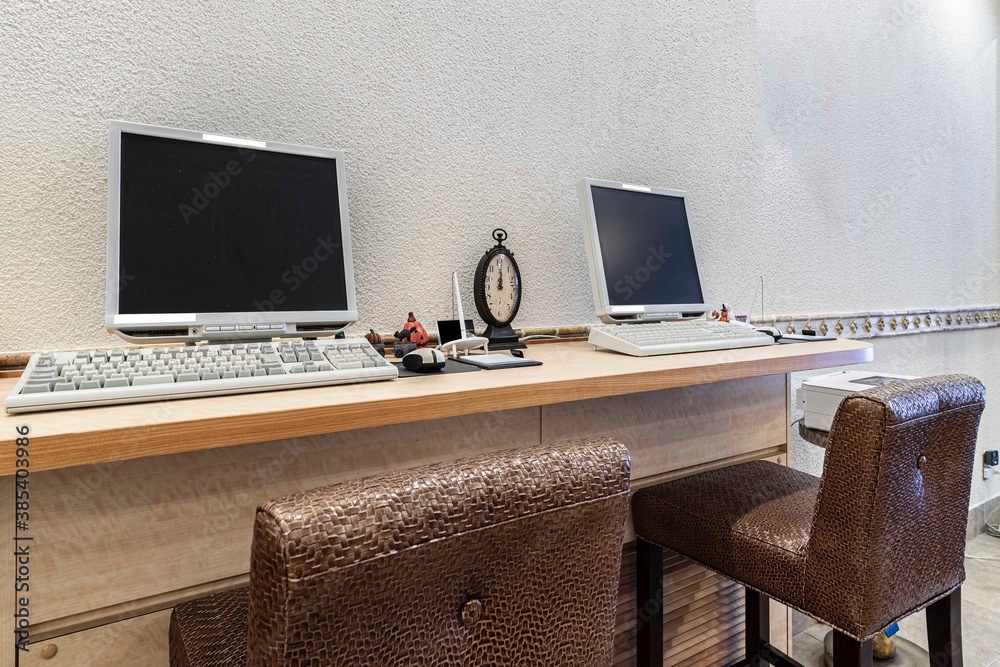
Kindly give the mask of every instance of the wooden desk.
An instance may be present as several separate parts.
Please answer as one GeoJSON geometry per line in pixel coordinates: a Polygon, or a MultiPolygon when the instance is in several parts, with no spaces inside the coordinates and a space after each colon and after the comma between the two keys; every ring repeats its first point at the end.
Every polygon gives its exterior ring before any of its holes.
{"type": "MultiPolygon", "coordinates": [[[[844,340],[638,359],[596,350],[582,342],[531,346],[530,355],[544,366],[351,385],[0,417],[0,487],[13,488],[16,425],[31,428],[31,611],[33,651],[20,657],[19,667],[102,664],[165,665],[167,612],[178,602],[246,582],[254,508],[266,499],[346,479],[487,451],[602,433],[621,439],[632,452],[634,488],[743,460],[766,457],[787,464],[790,442],[790,372],[867,362],[873,357],[870,344],[844,340]],[[50,644],[57,648],[56,658],[43,660],[39,649],[50,644]]],[[[671,553],[664,568],[669,597],[665,633],[667,664],[718,664],[741,649],[742,598],[736,586],[671,553]]],[[[622,569],[617,660],[622,666],[633,661],[634,571],[631,530],[622,569]]],[[[10,548],[0,554],[4,585],[0,595],[0,667],[13,666],[13,561],[10,548]]],[[[9,545],[14,534],[12,493],[0,492],[0,540],[9,545]]],[[[0,395],[9,392],[15,380],[0,380],[0,395]]],[[[775,609],[776,621],[786,628],[787,612],[775,609]]]]}

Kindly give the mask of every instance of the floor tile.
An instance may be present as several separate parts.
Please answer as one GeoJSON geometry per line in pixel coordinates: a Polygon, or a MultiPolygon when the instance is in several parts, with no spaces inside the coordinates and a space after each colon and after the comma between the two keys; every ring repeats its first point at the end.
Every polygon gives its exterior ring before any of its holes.
{"type": "Polygon", "coordinates": [[[968,602],[987,608],[1000,611],[1000,561],[985,561],[966,558],[966,570],[967,578],[961,592],[963,603],[968,602]]]}
{"type": "Polygon", "coordinates": [[[805,667],[825,667],[824,654],[824,646],[822,641],[818,640],[807,632],[801,632],[793,638],[793,658],[801,663],[805,667]]]}
{"type": "Polygon", "coordinates": [[[806,629],[806,633],[818,640],[822,642],[830,630],[828,626],[818,623],[814,623],[806,629]]]}
{"type": "Polygon", "coordinates": [[[793,636],[805,631],[810,626],[816,622],[816,621],[796,610],[792,610],[793,620],[793,636]]]}
{"type": "MultiPolygon", "coordinates": [[[[965,664],[971,667],[979,665],[988,666],[1000,657],[1000,609],[989,609],[963,599],[962,608],[963,643],[965,664]]],[[[900,622],[900,635],[927,650],[927,644],[925,614],[921,612],[912,615],[900,622]]]]}
{"type": "Polygon", "coordinates": [[[968,556],[974,556],[982,558],[996,558],[996,561],[987,561],[994,563],[1000,563],[1000,538],[995,537],[984,533],[968,541],[966,547],[966,552],[968,556]]]}

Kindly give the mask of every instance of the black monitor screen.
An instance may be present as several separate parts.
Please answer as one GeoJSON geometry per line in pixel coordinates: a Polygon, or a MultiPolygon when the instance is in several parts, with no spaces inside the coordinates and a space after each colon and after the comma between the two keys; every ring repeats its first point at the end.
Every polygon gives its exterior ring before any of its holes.
{"type": "Polygon", "coordinates": [[[120,149],[119,314],[345,310],[348,306],[343,245],[336,159],[324,158],[150,136],[122,132],[120,149]]]}
{"type": "Polygon", "coordinates": [[[684,200],[680,197],[592,186],[592,198],[610,305],[621,306],[703,304],[703,295],[684,200]]]}

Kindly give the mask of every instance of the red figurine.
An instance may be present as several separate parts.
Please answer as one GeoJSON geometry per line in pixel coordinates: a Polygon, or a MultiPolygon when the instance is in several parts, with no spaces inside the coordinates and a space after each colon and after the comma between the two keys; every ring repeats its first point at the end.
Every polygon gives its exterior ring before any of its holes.
{"type": "Polygon", "coordinates": [[[420,322],[416,320],[413,312],[409,312],[407,320],[403,328],[399,331],[395,332],[394,336],[401,342],[411,342],[416,344],[418,348],[426,348],[429,342],[429,337],[425,328],[420,322]]]}

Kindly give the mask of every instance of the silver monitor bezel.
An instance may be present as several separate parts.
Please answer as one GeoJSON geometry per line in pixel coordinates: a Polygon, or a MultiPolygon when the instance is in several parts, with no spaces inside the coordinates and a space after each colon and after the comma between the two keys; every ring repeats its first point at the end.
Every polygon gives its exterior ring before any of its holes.
{"type": "Polygon", "coordinates": [[[605,323],[646,322],[702,317],[709,309],[708,303],[674,304],[651,304],[639,306],[611,306],[607,280],[605,273],[592,197],[592,186],[675,197],[683,199],[694,254],[700,288],[704,299],[705,287],[696,237],[691,224],[691,217],[687,199],[688,192],[591,178],[584,178],[579,181],[577,187],[595,306],[596,315],[605,323]]]}
{"type": "Polygon", "coordinates": [[[256,340],[284,337],[332,335],[358,320],[346,184],[345,155],[343,151],[266,141],[114,120],[109,125],[107,272],[106,277],[106,329],[132,342],[191,342],[201,340],[256,340]],[[131,133],[203,143],[243,147],[267,151],[332,159],[336,162],[347,301],[346,310],[312,311],[256,311],[192,313],[194,320],[179,321],[175,314],[155,313],[126,315],[134,322],[123,322],[119,310],[119,286],[124,278],[119,277],[120,179],[121,133],[131,133]],[[209,329],[234,327],[233,331],[205,331],[209,329]]]}

